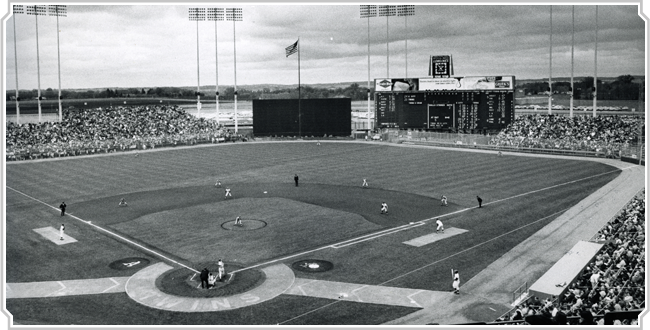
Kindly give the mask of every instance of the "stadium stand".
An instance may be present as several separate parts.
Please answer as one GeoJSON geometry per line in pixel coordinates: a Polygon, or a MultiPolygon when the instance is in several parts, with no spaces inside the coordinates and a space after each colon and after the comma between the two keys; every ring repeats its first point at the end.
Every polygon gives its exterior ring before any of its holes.
{"type": "Polygon", "coordinates": [[[643,125],[636,116],[603,115],[595,117],[591,116],[577,116],[571,117],[555,115],[542,115],[536,114],[520,116],[506,128],[491,139],[490,144],[497,146],[511,146],[525,148],[572,150],[592,151],[602,153],[607,157],[620,158],[621,150],[627,149],[630,143],[636,143],[639,137],[640,125],[643,125]]]}
{"type": "Polygon", "coordinates": [[[159,105],[146,106],[116,107],[74,110],[64,109],[63,120],[59,122],[16,124],[8,121],[6,128],[6,161],[83,155],[170,146],[182,144],[211,143],[243,139],[240,135],[236,135],[213,120],[195,117],[177,106],[159,105]]]}
{"type": "Polygon", "coordinates": [[[645,307],[645,190],[627,204],[614,219],[610,220],[598,233],[593,240],[603,244],[603,248],[573,282],[568,284],[568,288],[562,295],[541,300],[537,297],[532,296],[498,319],[493,324],[560,324],[637,325],[639,314],[645,307]]]}

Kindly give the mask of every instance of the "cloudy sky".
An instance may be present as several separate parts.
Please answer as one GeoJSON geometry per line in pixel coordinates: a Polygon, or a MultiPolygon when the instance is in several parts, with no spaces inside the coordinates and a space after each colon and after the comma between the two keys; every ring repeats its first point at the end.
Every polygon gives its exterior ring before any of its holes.
{"type": "MultiPolygon", "coordinates": [[[[518,79],[548,78],[551,22],[551,5],[543,3],[447,5],[433,2],[415,2],[415,16],[360,18],[359,4],[323,3],[240,3],[197,2],[191,4],[167,3],[128,5],[117,3],[87,4],[67,4],[67,17],[59,18],[59,36],[62,88],[197,86],[197,22],[188,20],[189,7],[243,8],[243,22],[219,21],[215,37],[215,21],[198,22],[200,85],[221,85],[246,84],[298,84],[298,53],[286,58],[284,49],[300,38],[300,75],[302,84],[362,81],[368,80],[368,44],[370,55],[370,78],[395,78],[428,76],[428,56],[452,54],[456,76],[487,75],[515,75],[518,79]]],[[[639,7],[633,3],[622,4],[602,3],[598,6],[598,77],[645,74],[645,48],[646,24],[639,14],[639,7]]],[[[18,61],[18,86],[22,89],[36,89],[38,85],[36,37],[36,19],[34,15],[18,14],[14,16],[5,16],[5,88],[12,91],[16,86],[16,50],[18,61]]],[[[596,20],[596,2],[575,4],[575,23],[574,76],[593,75],[596,20]]],[[[572,5],[552,5],[552,76],[571,76],[572,5]]],[[[38,42],[40,61],[40,87],[58,89],[56,17],[38,16],[38,42]]]]}

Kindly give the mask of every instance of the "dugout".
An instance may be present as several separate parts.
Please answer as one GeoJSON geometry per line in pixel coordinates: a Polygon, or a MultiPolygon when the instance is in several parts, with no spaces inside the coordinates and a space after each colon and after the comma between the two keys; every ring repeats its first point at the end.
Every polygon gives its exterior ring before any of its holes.
{"type": "Polygon", "coordinates": [[[253,131],[254,136],[331,136],[351,136],[351,98],[329,98],[327,99],[285,99],[253,100],[253,116],[254,120],[253,131]]]}
{"type": "Polygon", "coordinates": [[[431,131],[478,133],[497,132],[506,127],[515,119],[514,98],[514,88],[515,80],[514,76],[479,76],[473,77],[425,78],[391,79],[375,79],[375,127],[384,128],[413,129],[431,131]]]}

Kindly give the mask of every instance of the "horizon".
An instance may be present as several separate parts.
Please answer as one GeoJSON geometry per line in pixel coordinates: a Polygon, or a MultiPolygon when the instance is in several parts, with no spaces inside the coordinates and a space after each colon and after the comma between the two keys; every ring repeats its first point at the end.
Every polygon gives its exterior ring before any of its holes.
{"type": "MultiPolygon", "coordinates": [[[[514,76],[519,80],[548,79],[548,75],[569,76],[571,71],[570,59],[572,28],[575,27],[574,76],[594,76],[596,3],[575,5],[575,26],[572,22],[572,5],[541,5],[527,1],[509,5],[468,4],[451,5],[432,2],[416,3],[414,16],[361,18],[359,4],[282,4],[245,2],[234,6],[243,8],[243,20],[237,22],[189,21],[188,8],[211,8],[215,3],[126,5],[121,4],[89,5],[67,5],[67,15],[59,19],[60,42],[57,43],[56,16],[38,17],[39,77],[37,63],[35,16],[24,14],[7,15],[5,22],[5,90],[29,90],[42,89],[58,89],[58,53],[60,48],[61,90],[77,89],[214,86],[279,85],[303,85],[352,83],[385,78],[428,77],[429,55],[453,55],[454,76],[514,76]],[[299,52],[287,57],[284,50],[299,39],[299,52]],[[552,68],[549,68],[550,37],[552,41],[552,68]],[[18,56],[17,81],[14,51],[18,56]],[[551,6],[553,34],[549,35],[551,24],[551,6]]],[[[624,75],[645,76],[645,21],[639,15],[640,3],[620,5],[598,5],[598,76],[608,77],[624,75]]],[[[218,7],[231,8],[232,4],[219,2],[218,7]]]]}

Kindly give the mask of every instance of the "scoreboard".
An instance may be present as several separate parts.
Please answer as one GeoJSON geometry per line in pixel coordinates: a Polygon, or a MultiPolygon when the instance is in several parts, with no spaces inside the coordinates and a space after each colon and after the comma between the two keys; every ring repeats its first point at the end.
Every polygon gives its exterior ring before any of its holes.
{"type": "MultiPolygon", "coordinates": [[[[441,130],[499,130],[504,128],[514,120],[514,89],[509,79],[508,87],[503,83],[498,83],[499,88],[490,88],[490,86],[481,86],[483,89],[461,89],[462,78],[452,78],[434,90],[422,90],[423,87],[431,87],[428,82],[422,83],[423,77],[419,83],[410,82],[412,88],[405,90],[380,91],[375,93],[376,127],[387,128],[441,130]]],[[[472,87],[478,86],[473,83],[472,87]]]]}

